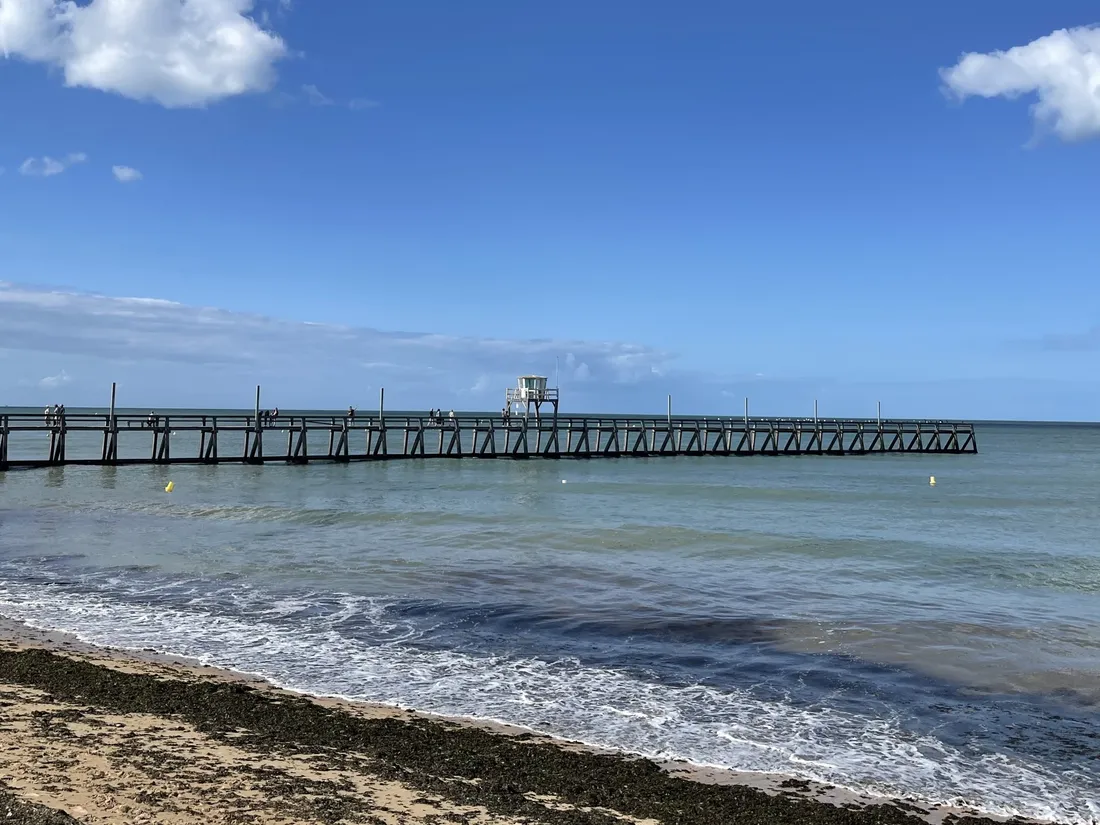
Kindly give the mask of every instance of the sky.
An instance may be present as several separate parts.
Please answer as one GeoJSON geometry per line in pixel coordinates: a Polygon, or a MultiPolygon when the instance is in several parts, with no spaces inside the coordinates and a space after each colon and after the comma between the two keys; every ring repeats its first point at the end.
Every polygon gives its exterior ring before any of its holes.
{"type": "Polygon", "coordinates": [[[0,405],[105,405],[115,381],[122,406],[250,406],[258,383],[266,406],[371,409],[384,386],[389,409],[497,410],[519,374],[543,373],[561,388],[563,412],[657,412],[672,394],[674,413],[726,414],[792,415],[867,415],[941,418],[1099,420],[1100,284],[1095,268],[1100,211],[1094,188],[1100,161],[1100,7],[1084,2],[782,3],[627,0],[549,3],[340,0],[0,0],[0,405]]]}

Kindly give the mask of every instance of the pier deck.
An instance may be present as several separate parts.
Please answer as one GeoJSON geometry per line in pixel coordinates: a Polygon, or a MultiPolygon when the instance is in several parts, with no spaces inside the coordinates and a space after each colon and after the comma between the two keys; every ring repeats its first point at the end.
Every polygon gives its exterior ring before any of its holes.
{"type": "Polygon", "coordinates": [[[974,426],[967,422],[914,420],[627,416],[605,417],[513,417],[466,415],[433,420],[427,416],[353,416],[280,415],[275,421],[246,414],[210,416],[193,414],[165,415],[66,413],[60,420],[46,421],[44,414],[0,413],[0,469],[89,465],[351,462],[356,461],[443,458],[523,459],[583,459],[603,457],[864,455],[871,454],[970,454],[978,452],[974,426]]]}

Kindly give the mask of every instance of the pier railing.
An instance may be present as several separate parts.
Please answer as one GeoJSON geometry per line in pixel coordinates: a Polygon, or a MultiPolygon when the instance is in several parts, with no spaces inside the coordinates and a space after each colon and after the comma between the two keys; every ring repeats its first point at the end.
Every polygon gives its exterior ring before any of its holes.
{"type": "Polygon", "coordinates": [[[162,415],[67,413],[60,415],[0,412],[0,468],[92,465],[346,461],[443,458],[575,459],[604,457],[857,455],[917,453],[976,454],[977,444],[973,423],[959,421],[749,417],[557,416],[493,416],[457,414],[453,417],[370,415],[231,415],[171,414],[162,415]]]}

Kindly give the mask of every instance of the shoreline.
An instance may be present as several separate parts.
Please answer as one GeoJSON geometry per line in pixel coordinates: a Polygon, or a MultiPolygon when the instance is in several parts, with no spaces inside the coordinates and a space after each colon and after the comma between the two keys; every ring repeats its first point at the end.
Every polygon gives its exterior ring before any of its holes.
{"type": "Polygon", "coordinates": [[[199,822],[326,822],[429,823],[438,822],[633,825],[745,823],[852,823],[976,825],[1037,822],[980,815],[973,811],[860,794],[789,777],[706,768],[683,762],[657,761],[562,740],[503,723],[454,718],[377,704],[311,696],[279,687],[255,675],[210,667],[183,657],[96,647],[63,633],[37,629],[0,616],[0,813],[14,823],[199,822]]]}

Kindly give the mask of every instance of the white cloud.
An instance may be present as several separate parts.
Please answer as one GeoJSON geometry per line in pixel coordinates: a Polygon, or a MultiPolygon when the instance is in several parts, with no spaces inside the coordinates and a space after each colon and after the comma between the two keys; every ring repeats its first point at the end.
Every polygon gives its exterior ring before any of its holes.
{"type": "Polygon", "coordinates": [[[258,18],[261,24],[265,27],[269,26],[272,18],[283,19],[291,12],[293,4],[291,0],[259,0],[262,4],[259,10],[259,14],[258,18]]]}
{"type": "Polygon", "coordinates": [[[144,175],[138,170],[131,167],[119,165],[112,166],[112,172],[114,176],[119,182],[124,183],[134,182],[142,179],[144,175]]]}
{"type": "Polygon", "coordinates": [[[316,85],[310,84],[303,84],[302,89],[309,103],[316,106],[328,106],[333,105],[334,101],[323,94],[316,85]]]}
{"type": "Polygon", "coordinates": [[[38,383],[39,387],[46,389],[55,389],[67,384],[71,381],[71,377],[62,369],[58,374],[42,378],[38,383]]]}
{"type": "MultiPolygon", "coordinates": [[[[309,105],[324,107],[338,105],[354,111],[359,111],[374,108],[380,105],[377,101],[366,98],[353,98],[343,102],[331,98],[325,94],[315,84],[303,84],[301,87],[302,97],[309,105]]],[[[295,98],[292,94],[282,96],[284,102],[293,102],[295,98]]]]}
{"type": "Polygon", "coordinates": [[[473,394],[487,402],[495,390],[502,396],[521,373],[537,372],[553,377],[556,360],[571,352],[578,367],[561,373],[561,383],[574,405],[580,403],[580,391],[597,392],[614,387],[662,399],[664,390],[646,389],[658,371],[667,370],[669,354],[636,344],[567,340],[520,340],[401,332],[285,320],[147,298],[122,298],[39,289],[0,282],[0,349],[68,358],[68,369],[80,368],[81,386],[145,375],[152,390],[195,393],[212,392],[233,383],[234,391],[251,383],[280,384],[310,397],[301,403],[317,404],[325,393],[358,391],[367,384],[384,386],[398,397],[423,399],[425,406],[454,405],[473,394]]]}
{"type": "Polygon", "coordinates": [[[563,413],[664,413],[667,394],[671,394],[674,414],[742,415],[744,396],[750,396],[753,415],[810,415],[817,398],[823,415],[874,416],[878,399],[886,415],[932,418],[969,417],[1080,418],[1100,406],[1100,388],[1077,378],[1061,382],[1017,376],[981,379],[956,375],[949,380],[883,379],[873,382],[781,377],[760,363],[742,364],[729,374],[685,370],[668,352],[636,344],[583,340],[523,340],[380,331],[376,329],[284,320],[150,298],[121,298],[0,283],[0,403],[106,407],[112,382],[118,382],[120,405],[148,409],[179,407],[251,408],[257,383],[263,385],[263,404],[282,408],[373,409],[380,385],[386,389],[386,405],[395,415],[404,409],[500,410],[506,388],[515,385],[517,375],[533,372],[551,376],[559,363],[563,413]],[[43,386],[43,376],[66,383],[43,386]]]}
{"type": "Polygon", "coordinates": [[[62,160],[58,160],[48,156],[40,158],[27,158],[20,166],[20,173],[27,176],[36,176],[47,177],[60,174],[73,165],[85,162],[87,158],[86,153],[71,153],[62,160]]]}
{"type": "Polygon", "coordinates": [[[1030,109],[1039,127],[1051,130],[1065,140],[1071,141],[1100,136],[1100,26],[1085,26],[1054,31],[1025,45],[988,53],[967,53],[951,68],[941,70],[941,75],[949,90],[961,98],[971,96],[1016,98],[1022,95],[1035,93],[1039,99],[1030,109]]]}
{"type": "Polygon", "coordinates": [[[29,176],[50,176],[58,174],[64,171],[65,167],[58,161],[47,156],[40,159],[34,158],[27,158],[20,167],[21,174],[29,176]]]}
{"type": "Polygon", "coordinates": [[[253,6],[252,0],[97,0],[81,5],[68,0],[3,0],[0,4],[0,50],[5,55],[60,68],[67,86],[92,88],[143,101],[155,101],[166,107],[202,106],[231,96],[270,89],[275,79],[274,64],[288,53],[284,41],[248,16],[253,6]]]}

